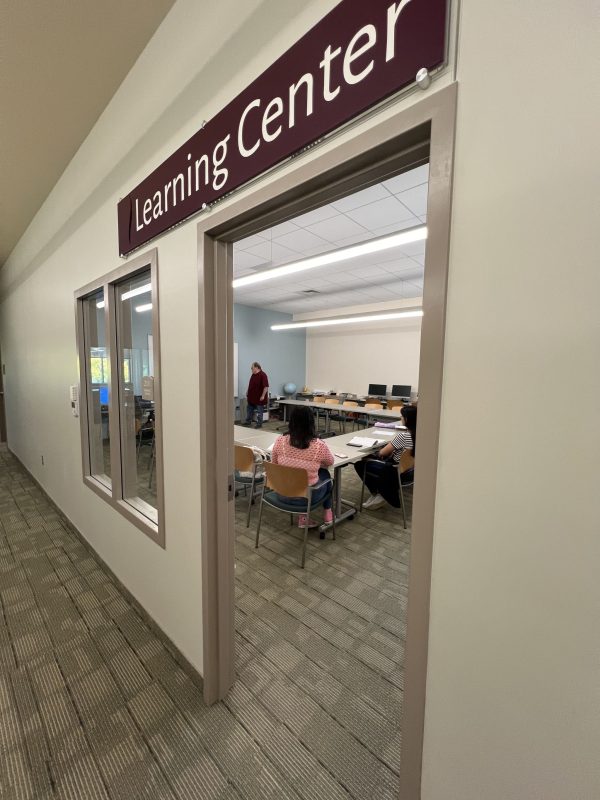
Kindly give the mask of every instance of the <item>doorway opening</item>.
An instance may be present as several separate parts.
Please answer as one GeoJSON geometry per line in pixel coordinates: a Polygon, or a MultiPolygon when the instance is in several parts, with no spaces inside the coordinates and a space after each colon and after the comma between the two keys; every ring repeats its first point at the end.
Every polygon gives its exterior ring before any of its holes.
{"type": "MultiPolygon", "coordinates": [[[[379,796],[414,797],[420,781],[432,537],[441,389],[455,91],[451,86],[245,197],[199,224],[200,294],[205,323],[200,333],[203,414],[202,432],[204,677],[207,702],[224,697],[236,678],[265,712],[314,760],[317,779],[343,787],[352,783],[352,794],[374,791],[379,796]],[[352,436],[374,432],[377,407],[370,416],[360,398],[378,400],[389,415],[394,397],[418,401],[418,448],[414,502],[406,491],[407,531],[387,507],[359,513],[361,481],[351,466],[338,481],[348,512],[333,541],[329,527],[310,538],[305,569],[299,563],[299,527],[291,530],[285,514],[272,515],[257,551],[252,544],[259,509],[251,510],[252,527],[246,527],[246,503],[238,497],[238,566],[235,570],[234,442],[243,443],[234,428],[250,366],[239,350],[250,338],[235,325],[233,278],[237,258],[239,272],[261,272],[368,241],[380,242],[396,234],[427,226],[427,249],[416,243],[387,260],[338,267],[316,287],[314,270],[308,285],[299,273],[278,288],[260,288],[261,304],[271,299],[272,313],[301,315],[303,311],[282,307],[290,293],[310,298],[312,322],[333,316],[392,311],[389,307],[423,312],[421,331],[414,331],[415,321],[398,319],[419,338],[416,375],[390,371],[375,360],[347,349],[342,359],[349,371],[327,383],[335,334],[304,334],[304,374],[288,381],[281,372],[266,411],[273,414],[254,436],[287,423],[273,416],[292,400],[320,405],[320,400],[336,400],[338,418],[326,411],[320,421],[322,442],[352,423],[352,436]],[[352,303],[350,295],[361,281],[372,302],[352,303]],[[398,197],[414,189],[413,208],[398,197]],[[239,375],[234,382],[234,350],[238,349],[239,375]],[[397,210],[393,220],[383,216],[386,206],[397,210]],[[359,406],[343,406],[354,393],[359,406]],[[388,302],[381,297],[384,289],[395,293],[388,302]],[[339,744],[349,756],[339,761],[339,744]]],[[[382,335],[381,320],[368,320],[373,336],[382,335]]],[[[397,437],[396,429],[379,429],[382,441],[397,437]]],[[[287,345],[288,361],[282,368],[292,370],[292,344],[287,345]]],[[[250,312],[238,309],[238,321],[250,312]]],[[[253,360],[269,362],[258,352],[253,360]]]]}
{"type": "Polygon", "coordinates": [[[233,244],[236,501],[235,545],[236,680],[299,739],[314,778],[354,796],[397,796],[399,784],[405,629],[418,401],[418,381],[429,164],[425,162],[233,244]],[[279,468],[295,468],[317,487],[310,495],[323,501],[309,516],[300,512],[309,503],[266,490],[265,479],[276,480],[279,468]],[[306,424],[311,441],[294,441],[301,426],[306,424]],[[300,710],[310,714],[310,724],[297,722],[300,710]]]}

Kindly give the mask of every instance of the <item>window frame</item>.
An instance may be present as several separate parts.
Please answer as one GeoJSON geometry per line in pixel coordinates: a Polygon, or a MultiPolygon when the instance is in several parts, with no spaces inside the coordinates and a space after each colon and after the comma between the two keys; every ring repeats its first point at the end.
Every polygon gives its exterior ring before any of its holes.
{"type": "Polygon", "coordinates": [[[163,452],[162,437],[162,413],[160,367],[160,340],[158,278],[158,249],[153,248],[78,289],[74,292],[79,385],[80,426],[82,461],[82,476],[84,484],[159,545],[165,549],[163,452]],[[126,433],[121,421],[125,419],[125,413],[118,359],[116,298],[119,284],[149,269],[152,289],[152,354],[154,367],[155,465],[157,504],[157,523],[139,511],[123,496],[123,438],[126,433]],[[89,429],[89,367],[86,350],[85,336],[84,304],[89,296],[102,289],[104,294],[104,315],[106,348],[110,373],[109,422],[111,473],[111,486],[109,487],[92,474],[89,429]]]}

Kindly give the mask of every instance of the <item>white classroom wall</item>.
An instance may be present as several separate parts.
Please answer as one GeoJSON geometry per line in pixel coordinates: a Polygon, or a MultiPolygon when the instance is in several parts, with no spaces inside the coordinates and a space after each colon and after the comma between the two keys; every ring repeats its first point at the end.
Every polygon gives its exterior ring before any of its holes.
{"type": "MultiPolygon", "coordinates": [[[[367,393],[369,383],[386,383],[389,393],[394,384],[411,385],[413,392],[418,390],[421,321],[417,318],[393,320],[307,329],[306,338],[306,383],[309,390],[328,390],[363,395],[367,393]]],[[[414,298],[406,301],[367,304],[324,311],[294,315],[295,321],[317,318],[323,319],[395,311],[405,307],[420,307],[422,298],[414,298]]]]}
{"type": "MultiPolygon", "coordinates": [[[[594,0],[552,5],[542,1],[489,3],[461,1],[456,77],[459,88],[446,342],[435,525],[422,800],[594,800],[600,795],[598,662],[600,597],[600,511],[597,487],[600,428],[597,418],[600,273],[599,269],[598,70],[599,21],[594,0]],[[555,402],[557,379],[574,400],[561,419],[555,402]]],[[[162,551],[82,485],[79,430],[68,405],[68,385],[76,380],[73,290],[119,264],[116,248],[116,201],[233,97],[336,3],[323,0],[299,4],[294,0],[223,0],[218,6],[178,0],[0,274],[2,339],[9,445],[122,580],[195,665],[202,667],[199,507],[196,233],[193,221],[159,239],[167,549],[162,551]]],[[[331,148],[386,116],[385,109],[322,146],[331,148]]],[[[414,93],[395,106],[419,102],[414,93]]],[[[451,81],[451,70],[430,91],[451,81]]],[[[293,174],[301,158],[285,168],[293,174]]]]}
{"type": "Polygon", "coordinates": [[[417,391],[419,370],[420,326],[413,326],[408,330],[383,326],[379,329],[373,324],[368,327],[330,331],[308,331],[307,336],[307,386],[309,390],[321,389],[338,392],[348,392],[360,395],[367,394],[369,382],[385,384],[389,394],[393,384],[411,385],[413,391],[417,391]]]}

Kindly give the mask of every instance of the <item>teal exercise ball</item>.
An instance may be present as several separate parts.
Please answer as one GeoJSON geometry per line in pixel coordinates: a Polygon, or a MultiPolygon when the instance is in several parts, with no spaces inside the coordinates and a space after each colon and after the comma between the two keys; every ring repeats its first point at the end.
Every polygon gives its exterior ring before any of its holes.
{"type": "Polygon", "coordinates": [[[290,395],[295,394],[297,390],[297,386],[292,382],[289,382],[285,384],[283,388],[286,395],[290,395]]]}

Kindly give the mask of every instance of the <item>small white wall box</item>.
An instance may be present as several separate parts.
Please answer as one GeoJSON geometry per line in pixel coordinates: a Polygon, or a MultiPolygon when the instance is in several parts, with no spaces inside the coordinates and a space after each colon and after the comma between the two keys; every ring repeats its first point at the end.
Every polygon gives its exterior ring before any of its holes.
{"type": "Polygon", "coordinates": [[[76,384],[70,386],[69,394],[72,411],[74,417],[79,417],[79,386],[76,384]]]}

